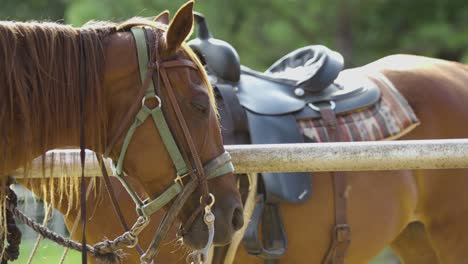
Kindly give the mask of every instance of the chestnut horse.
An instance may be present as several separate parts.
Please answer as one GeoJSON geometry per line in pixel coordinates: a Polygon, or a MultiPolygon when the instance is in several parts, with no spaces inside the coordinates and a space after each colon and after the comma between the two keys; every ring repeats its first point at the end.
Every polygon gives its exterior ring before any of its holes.
{"type": "MultiPolygon", "coordinates": [[[[108,157],[116,161],[120,159],[124,146],[124,135],[132,124],[140,120],[137,111],[144,108],[162,109],[162,119],[166,120],[175,141],[174,145],[188,168],[190,183],[184,179],[187,186],[193,182],[199,186],[184,205],[178,217],[181,222],[186,222],[194,214],[195,220],[185,233],[184,241],[188,246],[199,248],[205,245],[208,232],[202,218],[194,213],[205,203],[199,198],[208,187],[216,199],[213,210],[216,217],[214,244],[229,242],[233,233],[242,226],[242,207],[232,172],[225,173],[207,183],[202,170],[193,170],[220,156],[224,151],[215,106],[213,93],[203,68],[192,51],[183,43],[193,28],[193,2],[189,1],[181,8],[168,27],[152,21],[128,21],[119,25],[108,23],[96,23],[80,29],[52,23],[34,23],[0,22],[0,92],[0,133],[2,156],[0,167],[0,175],[7,175],[18,167],[30,168],[32,159],[52,149],[76,147],[81,145],[100,154],[108,153],[108,157]],[[152,65],[146,73],[147,79],[157,78],[156,95],[144,96],[146,88],[140,75],[136,45],[130,29],[135,26],[145,26],[152,65]],[[85,142],[80,138],[80,130],[83,126],[85,142]]],[[[123,160],[123,169],[130,179],[142,186],[142,192],[153,199],[173,183],[177,173],[162,134],[156,127],[151,116],[136,128],[123,160]]],[[[0,235],[6,234],[4,208],[7,198],[2,190],[2,202],[0,235]]],[[[62,182],[56,189],[66,194],[79,189],[76,185],[68,186],[62,182]]],[[[55,195],[55,190],[51,188],[48,195],[55,195]]],[[[102,222],[102,228],[109,224],[102,222]]],[[[4,184],[7,177],[2,177],[4,184]]]]}
{"type": "MultiPolygon", "coordinates": [[[[345,263],[366,263],[389,245],[400,256],[402,263],[464,263],[468,257],[466,249],[468,245],[468,193],[465,188],[468,184],[468,169],[455,169],[451,170],[416,170],[365,172],[347,172],[350,189],[348,199],[348,213],[352,234],[352,239],[345,263]]],[[[377,72],[385,75],[408,101],[422,123],[400,139],[406,140],[464,138],[468,137],[468,112],[466,108],[468,100],[468,66],[459,63],[410,55],[392,55],[360,68],[370,74],[377,72]]],[[[333,188],[331,175],[327,173],[315,173],[313,178],[314,194],[304,205],[292,205],[284,204],[280,207],[288,237],[289,246],[286,255],[280,259],[279,263],[321,263],[330,245],[330,231],[334,224],[333,188]]],[[[92,239],[98,242],[104,235],[119,234],[122,230],[115,218],[109,216],[113,214],[107,197],[97,205],[93,194],[88,202],[89,207],[98,206],[88,225],[93,230],[92,239]]],[[[167,245],[157,260],[166,263],[184,262],[183,250],[175,251],[173,246],[167,245]]],[[[264,263],[261,259],[249,255],[240,245],[234,263],[264,263]]],[[[127,205],[125,212],[128,221],[135,219],[136,215],[131,208],[132,204],[125,192],[120,189],[119,200],[122,206],[127,205]]],[[[132,250],[124,263],[140,263],[137,252],[132,250]]],[[[77,211],[66,216],[67,225],[71,226],[77,211]]],[[[145,247],[149,237],[143,236],[140,242],[145,247]]]]}

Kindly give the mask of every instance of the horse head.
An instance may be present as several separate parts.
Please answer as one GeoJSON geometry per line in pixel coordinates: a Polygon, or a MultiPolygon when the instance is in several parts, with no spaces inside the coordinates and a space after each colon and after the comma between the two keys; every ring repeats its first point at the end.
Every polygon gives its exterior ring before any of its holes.
{"type": "Polygon", "coordinates": [[[144,215],[153,213],[154,208],[164,206],[167,210],[171,205],[165,203],[191,187],[191,182],[197,181],[198,188],[192,187],[191,194],[180,211],[179,219],[183,224],[182,235],[187,245],[196,248],[203,247],[206,243],[208,235],[202,212],[208,204],[214,203],[213,211],[216,218],[214,244],[224,244],[229,242],[233,233],[243,225],[242,207],[230,165],[229,156],[225,153],[219,127],[213,93],[203,68],[196,57],[184,43],[193,28],[193,2],[188,2],[177,13],[168,26],[162,25],[154,27],[152,23],[130,21],[119,26],[117,33],[110,36],[107,42],[104,83],[108,99],[107,103],[109,119],[108,128],[109,132],[105,154],[116,162],[117,172],[123,179],[125,174],[135,178],[143,187],[149,198],[147,201],[136,200],[139,212],[144,215]],[[136,52],[135,46],[139,46],[135,31],[143,37],[150,47],[149,51],[136,52]],[[149,55],[149,62],[141,62],[141,55],[149,55]],[[141,116],[149,116],[144,122],[141,116]],[[156,109],[160,109],[160,113],[155,114],[156,109]],[[206,178],[213,178],[207,183],[206,178]]]}

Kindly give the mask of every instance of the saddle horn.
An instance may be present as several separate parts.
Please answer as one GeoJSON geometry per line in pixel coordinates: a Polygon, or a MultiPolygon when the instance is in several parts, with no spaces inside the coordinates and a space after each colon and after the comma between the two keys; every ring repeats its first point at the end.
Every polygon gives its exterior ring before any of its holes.
{"type": "Polygon", "coordinates": [[[238,82],[240,79],[240,60],[237,52],[229,43],[212,37],[205,18],[201,13],[194,12],[195,21],[197,26],[197,37],[194,39],[188,42],[189,46],[197,53],[206,64],[210,72],[214,74],[217,77],[230,82],[238,82]]]}

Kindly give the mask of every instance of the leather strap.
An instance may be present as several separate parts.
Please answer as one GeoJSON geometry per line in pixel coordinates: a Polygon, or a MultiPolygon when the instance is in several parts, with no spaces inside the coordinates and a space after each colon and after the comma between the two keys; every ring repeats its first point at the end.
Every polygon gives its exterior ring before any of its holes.
{"type": "MultiPolygon", "coordinates": [[[[179,106],[175,97],[174,92],[167,73],[167,68],[180,67],[191,67],[196,68],[196,64],[191,61],[183,59],[175,61],[168,61],[158,62],[156,57],[157,51],[154,51],[151,61],[149,58],[145,29],[141,27],[135,27],[131,29],[136,44],[139,63],[140,77],[143,85],[140,91],[142,98],[140,109],[136,114],[133,122],[125,135],[118,160],[115,166],[115,174],[132,198],[137,206],[137,212],[139,216],[149,216],[172,200],[174,197],[182,192],[184,185],[182,179],[188,175],[197,180],[200,186],[202,195],[206,202],[208,193],[206,180],[212,178],[226,174],[233,171],[233,167],[228,153],[223,153],[204,167],[202,164],[179,106]],[[151,197],[144,202],[128,183],[125,178],[123,170],[123,163],[125,159],[126,152],[136,129],[146,121],[149,116],[154,120],[155,125],[176,169],[177,176],[173,184],[157,197],[153,199],[151,197]],[[172,107],[176,115],[177,121],[182,131],[187,144],[189,147],[193,163],[195,164],[196,170],[193,169],[191,163],[186,161],[180,150],[164,116],[161,99],[156,94],[156,88],[161,80],[165,84],[169,103],[172,107]],[[155,99],[159,102],[154,108],[150,108],[145,105],[145,99],[155,99]]],[[[204,203],[194,212],[194,216],[200,212],[200,208],[204,209],[204,203]]],[[[127,125],[126,117],[121,128],[125,128],[127,125]]],[[[112,144],[116,142],[116,136],[110,143],[112,144]]],[[[105,153],[110,153],[111,145],[105,153]]],[[[121,135],[119,128],[117,135],[121,135]]]]}
{"type": "MultiPolygon", "coordinates": [[[[322,262],[324,264],[343,264],[351,241],[351,231],[347,219],[347,198],[346,194],[347,188],[347,181],[345,172],[332,172],[334,194],[335,224],[332,233],[332,241],[327,254],[322,262]]],[[[339,129],[337,122],[335,113],[331,106],[320,107],[320,113],[327,129],[329,137],[329,142],[344,141],[343,136],[339,129]]]]}
{"type": "Polygon", "coordinates": [[[85,130],[84,126],[85,116],[85,108],[86,88],[87,84],[86,79],[86,62],[84,32],[80,31],[79,37],[80,45],[80,70],[79,74],[80,90],[79,104],[80,112],[80,157],[81,165],[80,194],[81,222],[82,226],[82,246],[81,250],[82,254],[82,264],[87,264],[87,252],[86,233],[85,235],[86,227],[86,190],[84,173],[85,169],[85,130]]]}
{"type": "Polygon", "coordinates": [[[140,77],[144,85],[142,90],[145,90],[145,95],[143,98],[140,111],[136,115],[135,120],[128,130],[124,140],[116,167],[116,175],[122,175],[123,160],[124,160],[127,149],[137,127],[144,123],[147,117],[151,115],[174,165],[178,176],[182,176],[188,173],[188,167],[179,149],[163,115],[162,108],[162,101],[155,94],[154,82],[152,80],[152,75],[154,69],[148,67],[148,52],[144,28],[138,27],[133,27],[131,30],[133,34],[137,48],[138,60],[139,61],[140,77]],[[159,101],[157,106],[151,109],[144,104],[146,99],[152,99],[155,98],[159,101]]]}
{"type": "Polygon", "coordinates": [[[234,85],[217,83],[215,87],[222,97],[223,105],[226,110],[226,115],[222,117],[230,120],[232,125],[230,128],[232,129],[234,133],[239,132],[249,132],[248,127],[247,118],[245,112],[240,103],[235,90],[237,88],[233,86],[234,85]]]}
{"type": "MultiPolygon", "coordinates": [[[[204,167],[202,163],[191,135],[174,93],[174,89],[167,72],[167,68],[182,67],[189,67],[199,70],[194,62],[184,59],[165,61],[158,61],[157,42],[151,55],[148,53],[145,27],[132,27],[132,32],[136,43],[142,87],[139,92],[141,100],[141,108],[137,113],[124,138],[114,173],[127,191],[135,203],[138,215],[146,219],[157,210],[165,205],[177,196],[174,202],[159,227],[156,235],[147,251],[141,257],[142,263],[146,263],[153,259],[157,253],[161,241],[166,235],[176,216],[189,196],[198,186],[203,196],[199,207],[189,218],[184,226],[190,226],[197,215],[211,203],[210,208],[215,199],[209,200],[207,179],[227,174],[234,170],[229,154],[225,152],[217,157],[204,167]],[[157,197],[153,199],[153,195],[148,199],[143,201],[127,181],[123,171],[123,163],[125,159],[126,152],[135,131],[150,115],[153,120],[168,153],[178,174],[173,184],[157,197]],[[156,87],[160,93],[159,83],[164,83],[166,89],[168,102],[175,114],[175,118],[184,137],[185,142],[189,149],[188,157],[183,156],[167,123],[162,108],[162,102],[156,93],[156,87]],[[150,109],[145,103],[146,99],[156,99],[157,105],[150,109]],[[188,175],[192,178],[184,187],[182,178],[188,175]],[[151,56],[151,60],[147,59],[151,56]]],[[[124,131],[133,116],[128,113],[104,153],[108,155],[124,131]]],[[[129,112],[133,114],[137,109],[136,103],[129,112]]],[[[120,212],[123,227],[127,227],[120,212]]],[[[119,209],[115,206],[117,214],[119,209]]]]}
{"type": "MultiPolygon", "coordinates": [[[[113,188],[110,181],[110,177],[109,176],[103,160],[102,156],[96,153],[95,154],[97,159],[104,179],[105,186],[111,201],[112,206],[125,232],[131,231],[126,221],[118,202],[113,188]]],[[[139,244],[137,242],[136,249],[141,256],[145,253],[139,244]]]]}

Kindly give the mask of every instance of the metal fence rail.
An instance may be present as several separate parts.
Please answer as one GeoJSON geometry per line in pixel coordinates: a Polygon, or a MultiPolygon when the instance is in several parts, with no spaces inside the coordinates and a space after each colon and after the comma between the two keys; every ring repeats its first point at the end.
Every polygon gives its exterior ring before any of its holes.
{"type": "MultiPolygon", "coordinates": [[[[384,170],[468,168],[468,139],[449,139],[447,140],[424,140],[402,141],[319,143],[297,144],[263,145],[234,145],[226,146],[226,150],[231,153],[237,173],[254,172],[276,172],[285,171],[289,172],[310,171],[363,171],[384,170]]],[[[62,150],[50,152],[45,156],[46,166],[46,176],[60,177],[64,176],[75,177],[80,175],[79,150],[62,150]],[[64,161],[62,166],[58,166],[59,161],[64,161]]],[[[93,153],[89,152],[87,155],[86,176],[100,176],[100,170],[93,153]]],[[[41,168],[42,160],[38,159],[33,164],[33,169],[29,172],[28,177],[43,177],[41,168]]],[[[12,174],[17,177],[24,177],[22,170],[18,170],[12,174]]]]}

